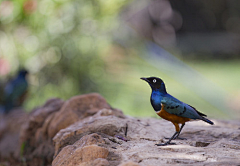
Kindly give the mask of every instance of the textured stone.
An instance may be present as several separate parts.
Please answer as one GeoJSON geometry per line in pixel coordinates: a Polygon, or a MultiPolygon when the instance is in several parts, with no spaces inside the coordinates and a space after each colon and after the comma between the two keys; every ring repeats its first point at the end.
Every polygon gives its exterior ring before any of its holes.
{"type": "Polygon", "coordinates": [[[82,136],[87,135],[93,133],[101,133],[110,136],[114,136],[119,133],[124,133],[126,128],[127,121],[124,119],[113,116],[97,116],[95,117],[89,118],[83,121],[80,121],[70,126],[65,129],[63,129],[59,132],[56,135],[53,139],[55,143],[55,156],[57,155],[62,148],[66,145],[72,144],[82,137],[82,136]]]}
{"type": "Polygon", "coordinates": [[[74,152],[77,153],[79,153],[79,156],[81,156],[82,161],[85,162],[91,161],[96,159],[99,158],[107,158],[109,152],[108,151],[106,148],[97,146],[98,145],[90,145],[86,146],[82,147],[84,148],[78,149],[74,152]]]}
{"type": "Polygon", "coordinates": [[[120,166],[141,166],[139,164],[131,161],[127,161],[129,162],[125,162],[119,165],[120,166]]]}
{"type": "MultiPolygon", "coordinates": [[[[56,133],[60,130],[65,128],[74,123],[89,116],[96,114],[99,110],[103,109],[107,109],[109,110],[113,109],[111,107],[102,96],[96,93],[92,93],[90,94],[82,95],[73,97],[67,101],[65,103],[61,109],[54,117],[49,127],[48,132],[50,136],[50,137],[54,137],[56,133]]],[[[118,116],[123,116],[123,114],[118,110],[113,111],[120,115],[118,116]]]]}
{"type": "Polygon", "coordinates": [[[84,162],[79,164],[78,166],[109,166],[109,164],[108,160],[101,158],[97,158],[99,159],[96,159],[92,161],[84,162]]]}
{"type": "MultiPolygon", "coordinates": [[[[52,164],[54,166],[59,165],[57,166],[64,165],[72,166],[75,165],[92,165],[96,164],[99,158],[106,159],[107,157],[109,152],[106,148],[98,146],[97,144],[101,144],[104,143],[103,139],[100,135],[96,134],[91,134],[89,135],[83,136],[83,137],[72,145],[69,145],[63,148],[62,150],[54,160],[52,164]]],[[[110,164],[104,160],[102,161],[101,159],[101,163],[106,165],[110,164]]]]}
{"type": "Polygon", "coordinates": [[[21,146],[19,144],[20,132],[22,124],[24,124],[28,117],[28,116],[23,110],[19,109],[14,109],[16,110],[12,110],[9,114],[5,115],[0,115],[0,158],[19,158],[20,154],[20,150],[21,146]]]}
{"type": "Polygon", "coordinates": [[[43,107],[40,107],[34,110],[30,113],[29,117],[26,121],[22,127],[20,140],[20,144],[23,148],[22,154],[28,162],[29,165],[49,165],[51,164],[54,152],[54,147],[51,136],[50,138],[47,131],[49,124],[50,123],[55,113],[59,111],[62,106],[64,102],[60,99],[51,99],[46,102],[43,107]]]}
{"type": "Polygon", "coordinates": [[[209,125],[203,122],[198,121],[187,123],[180,136],[188,139],[186,140],[173,140],[177,145],[161,146],[159,147],[154,144],[167,141],[164,137],[169,137],[175,132],[175,128],[171,123],[164,120],[154,118],[140,119],[129,117],[124,119],[113,116],[99,116],[95,115],[89,118],[74,124],[65,129],[61,130],[55,137],[56,146],[61,145],[58,149],[59,153],[56,158],[71,144],[81,148],[84,142],[91,142],[95,143],[99,146],[107,148],[109,152],[108,157],[106,158],[111,166],[118,166],[120,163],[125,164],[135,165],[137,164],[143,166],[147,165],[151,166],[166,165],[183,165],[187,164],[192,165],[214,165],[223,165],[227,163],[231,165],[237,165],[240,161],[239,157],[240,155],[239,137],[240,137],[239,123],[234,122],[232,123],[224,121],[214,121],[215,125],[209,125]],[[103,137],[98,141],[90,141],[91,139],[83,136],[93,132],[95,132],[103,137]],[[125,138],[126,123],[127,125],[127,134],[126,139],[130,141],[126,142],[122,139],[117,138],[116,135],[120,135],[125,138]],[[201,146],[198,145],[200,141],[201,146]],[[79,138],[82,141],[78,141],[79,138]]]}

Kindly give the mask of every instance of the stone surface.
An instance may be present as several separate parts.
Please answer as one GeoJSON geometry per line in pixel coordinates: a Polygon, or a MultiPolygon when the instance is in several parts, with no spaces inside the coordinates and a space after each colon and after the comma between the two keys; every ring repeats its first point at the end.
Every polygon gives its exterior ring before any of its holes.
{"type": "Polygon", "coordinates": [[[29,118],[26,121],[22,126],[21,133],[20,145],[22,146],[23,150],[22,149],[22,154],[26,160],[29,165],[50,165],[52,161],[52,159],[54,152],[54,146],[52,140],[47,131],[49,124],[51,121],[55,113],[59,111],[62,106],[64,102],[60,99],[54,98],[56,99],[51,99],[46,102],[43,107],[40,107],[36,109],[29,114],[29,118]]]}
{"type": "Polygon", "coordinates": [[[138,163],[130,161],[126,162],[125,162],[119,165],[120,166],[140,166],[138,163]]]}
{"type": "MultiPolygon", "coordinates": [[[[153,118],[140,119],[129,117],[124,119],[113,116],[96,116],[98,115],[84,121],[80,121],[59,132],[54,138],[57,147],[55,154],[57,159],[60,154],[62,155],[63,150],[71,144],[77,145],[77,143],[72,143],[90,133],[97,133],[102,136],[103,141],[98,145],[108,149],[109,153],[107,159],[111,166],[128,164],[145,166],[172,165],[183,165],[187,164],[192,165],[224,165],[227,163],[230,165],[237,165],[240,161],[240,144],[239,146],[240,131],[239,127],[240,123],[227,121],[214,121],[215,125],[209,125],[203,122],[198,121],[187,123],[181,135],[181,137],[187,138],[187,140],[173,140],[177,145],[159,146],[154,145],[157,143],[167,141],[164,137],[172,136],[175,129],[171,123],[164,120],[153,118]],[[124,137],[128,140],[127,142],[120,138],[124,137]],[[127,136],[125,137],[126,129],[127,125],[127,136]],[[109,127],[109,131],[105,129],[109,127]],[[117,137],[119,134],[121,137],[117,137]]],[[[81,147],[82,142],[77,146],[81,147]]]]}
{"type": "Polygon", "coordinates": [[[82,136],[87,135],[93,133],[98,133],[104,135],[113,136],[119,133],[124,133],[126,128],[127,122],[127,121],[121,118],[112,115],[110,116],[97,116],[86,119],[82,121],[80,121],[64,129],[57,133],[55,137],[53,139],[55,143],[55,157],[63,147],[66,145],[72,144],[81,138],[82,136]]]}
{"type": "Polygon", "coordinates": [[[22,124],[24,124],[28,117],[28,116],[23,110],[19,109],[14,109],[16,110],[12,110],[9,114],[5,115],[0,115],[0,159],[13,157],[18,158],[20,155],[20,151],[21,145],[20,147],[19,142],[20,132],[22,124]]]}
{"type": "Polygon", "coordinates": [[[105,164],[109,164],[106,159],[107,157],[109,152],[106,148],[98,146],[97,144],[101,144],[104,143],[103,139],[100,135],[96,134],[91,134],[89,135],[83,136],[80,140],[75,142],[73,145],[69,145],[65,147],[62,150],[54,160],[52,164],[54,166],[61,166],[65,165],[70,166],[79,165],[93,165],[97,163],[98,159],[104,159],[106,160],[98,160],[100,161],[102,162],[98,163],[100,166],[100,163],[105,164]]]}
{"type": "Polygon", "coordinates": [[[96,158],[98,159],[92,160],[94,161],[84,162],[78,165],[79,166],[110,166],[108,161],[106,159],[100,158],[96,158]]]}
{"type": "MultiPolygon", "coordinates": [[[[49,127],[48,132],[50,136],[50,137],[54,137],[56,133],[60,130],[65,128],[74,123],[89,116],[91,116],[98,112],[99,110],[103,109],[107,109],[111,110],[112,108],[111,107],[102,96],[96,93],[92,93],[90,94],[82,95],[73,97],[67,101],[65,103],[61,109],[54,117],[49,127]]],[[[123,116],[122,112],[119,110],[113,111],[120,116],[123,116]]]]}
{"type": "MultiPolygon", "coordinates": [[[[52,140],[55,135],[59,130],[67,127],[71,125],[77,121],[86,120],[96,116],[114,116],[124,118],[124,116],[121,110],[111,108],[104,98],[100,95],[95,93],[83,95],[73,97],[65,102],[60,99],[51,99],[46,102],[43,106],[33,110],[29,115],[25,113],[26,117],[22,115],[18,115],[17,111],[12,111],[14,115],[4,117],[0,119],[0,162],[8,160],[11,164],[16,165],[15,163],[26,165],[51,165],[53,159],[54,151],[54,144],[52,140]]],[[[90,164],[95,162],[91,161],[91,163],[85,161],[85,164],[90,164]]]]}

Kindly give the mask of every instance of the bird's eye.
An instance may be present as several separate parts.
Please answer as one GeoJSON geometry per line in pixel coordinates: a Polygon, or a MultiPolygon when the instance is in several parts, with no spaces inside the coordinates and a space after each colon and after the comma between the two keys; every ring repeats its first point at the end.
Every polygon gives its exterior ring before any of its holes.
{"type": "Polygon", "coordinates": [[[156,79],[155,80],[154,78],[153,83],[156,83],[156,79]]]}

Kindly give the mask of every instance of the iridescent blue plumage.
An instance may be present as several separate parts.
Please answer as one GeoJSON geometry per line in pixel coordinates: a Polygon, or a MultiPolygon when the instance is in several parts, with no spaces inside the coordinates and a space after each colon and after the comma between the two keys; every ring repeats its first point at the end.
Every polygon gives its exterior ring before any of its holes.
{"type": "MultiPolygon", "coordinates": [[[[189,118],[194,120],[199,119],[211,124],[213,124],[213,123],[202,116],[207,116],[199,112],[193,107],[177,99],[171,95],[166,92],[166,90],[165,85],[163,81],[159,79],[158,82],[160,82],[159,85],[156,85],[157,83],[152,82],[150,85],[152,89],[151,99],[151,103],[155,111],[157,112],[161,110],[161,105],[162,105],[166,106],[164,108],[168,113],[183,117],[189,118]]],[[[151,77],[149,79],[150,81],[156,80],[159,78],[151,77]]]]}
{"type": "Polygon", "coordinates": [[[3,104],[4,112],[7,113],[13,108],[20,105],[26,92],[27,92],[28,84],[27,80],[26,79],[26,75],[29,73],[25,70],[20,70],[22,71],[19,71],[18,75],[9,82],[7,84],[4,89],[4,99],[3,104]]]}
{"type": "Polygon", "coordinates": [[[155,111],[157,111],[161,110],[161,102],[163,98],[163,95],[160,91],[156,90],[154,92],[153,90],[151,96],[150,100],[153,107],[155,111]]]}
{"type": "Polygon", "coordinates": [[[175,125],[176,131],[174,135],[169,139],[169,141],[163,144],[157,144],[158,146],[169,145],[172,139],[176,139],[179,135],[186,122],[192,120],[190,119],[197,120],[202,120],[210,124],[214,124],[212,122],[206,118],[205,117],[206,115],[198,111],[193,107],[179,100],[167,93],[164,82],[159,78],[154,77],[151,77],[147,78],[140,78],[146,81],[150,86],[152,90],[150,101],[151,99],[151,102],[152,106],[158,115],[163,118],[170,121],[175,125]],[[179,124],[182,124],[181,128],[179,128],[179,124]]]}
{"type": "Polygon", "coordinates": [[[202,118],[194,108],[183,102],[182,102],[179,100],[168,94],[164,96],[161,102],[163,104],[166,106],[165,109],[168,112],[175,115],[192,119],[201,119],[202,121],[202,118]]]}

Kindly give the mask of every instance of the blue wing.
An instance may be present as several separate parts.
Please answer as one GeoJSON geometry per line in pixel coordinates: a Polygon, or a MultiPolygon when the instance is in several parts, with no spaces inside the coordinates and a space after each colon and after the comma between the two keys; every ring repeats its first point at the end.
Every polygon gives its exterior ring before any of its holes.
{"type": "Polygon", "coordinates": [[[27,90],[28,84],[26,80],[22,78],[17,78],[19,79],[14,80],[7,85],[4,90],[5,94],[7,98],[10,97],[14,100],[15,100],[23,94],[25,94],[23,93],[27,90]]]}
{"type": "Polygon", "coordinates": [[[13,109],[11,108],[17,105],[21,97],[26,93],[28,86],[28,85],[27,81],[23,78],[17,78],[8,83],[4,90],[5,97],[5,107],[6,111],[13,109]]]}
{"type": "Polygon", "coordinates": [[[180,101],[172,96],[168,94],[165,96],[164,96],[161,102],[162,105],[164,105],[164,110],[171,114],[192,119],[202,119],[202,116],[206,116],[205,115],[200,113],[193,107],[192,107],[189,105],[180,101]]]}

